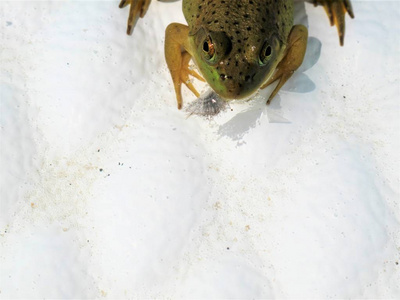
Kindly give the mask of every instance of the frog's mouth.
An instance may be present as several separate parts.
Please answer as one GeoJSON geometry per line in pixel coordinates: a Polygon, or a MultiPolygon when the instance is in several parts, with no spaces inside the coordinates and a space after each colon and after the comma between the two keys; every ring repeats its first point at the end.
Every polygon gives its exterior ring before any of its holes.
{"type": "Polygon", "coordinates": [[[228,101],[236,99],[242,99],[251,97],[261,86],[265,80],[265,74],[259,70],[258,66],[248,65],[247,72],[239,71],[238,70],[237,74],[231,75],[226,74],[222,69],[221,74],[214,69],[212,76],[208,77],[208,82],[211,88],[221,97],[228,101]]]}

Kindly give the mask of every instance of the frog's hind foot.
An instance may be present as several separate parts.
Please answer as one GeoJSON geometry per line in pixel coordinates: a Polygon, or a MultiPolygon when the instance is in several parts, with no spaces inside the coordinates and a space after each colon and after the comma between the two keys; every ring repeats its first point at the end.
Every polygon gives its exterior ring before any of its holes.
{"type": "Polygon", "coordinates": [[[330,21],[331,26],[336,25],[339,36],[340,45],[342,46],[344,45],[345,27],[345,17],[346,11],[352,19],[354,18],[354,14],[350,0],[312,0],[315,6],[319,5],[323,6],[327,14],[330,21]]]}
{"type": "Polygon", "coordinates": [[[129,35],[131,35],[134,27],[136,23],[140,16],[142,19],[146,13],[151,2],[151,0],[121,0],[120,4],[119,5],[120,8],[124,8],[125,6],[130,5],[129,18],[128,16],[127,33],[129,35]]]}

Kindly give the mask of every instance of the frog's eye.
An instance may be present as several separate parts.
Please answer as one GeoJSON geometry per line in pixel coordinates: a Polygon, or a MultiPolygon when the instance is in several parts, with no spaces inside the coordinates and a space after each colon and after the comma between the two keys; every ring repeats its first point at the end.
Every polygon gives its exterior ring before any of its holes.
{"type": "Polygon", "coordinates": [[[265,42],[261,50],[259,57],[259,61],[261,65],[266,65],[269,60],[272,54],[272,49],[271,44],[270,46],[268,42],[265,42]]]}
{"type": "Polygon", "coordinates": [[[203,53],[205,57],[207,60],[211,60],[214,58],[215,54],[215,49],[214,45],[210,36],[207,36],[203,43],[202,50],[203,48],[203,53]]]}

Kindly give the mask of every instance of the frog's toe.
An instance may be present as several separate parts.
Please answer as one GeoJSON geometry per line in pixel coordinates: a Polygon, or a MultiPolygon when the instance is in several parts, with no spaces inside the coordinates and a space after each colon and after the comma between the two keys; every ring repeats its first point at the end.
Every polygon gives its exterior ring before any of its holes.
{"type": "Polygon", "coordinates": [[[186,52],[182,54],[182,65],[180,78],[183,83],[197,96],[195,97],[199,97],[200,95],[198,92],[194,87],[189,77],[189,75],[194,77],[198,79],[198,80],[205,81],[197,72],[189,68],[189,63],[191,59],[191,55],[186,52]]]}
{"type": "Polygon", "coordinates": [[[330,21],[331,26],[336,25],[339,36],[340,44],[342,47],[344,43],[345,27],[345,17],[346,11],[352,19],[354,18],[354,14],[350,0],[317,0],[314,5],[322,4],[327,14],[330,21]]]}
{"type": "Polygon", "coordinates": [[[182,55],[182,73],[185,74],[185,77],[189,78],[188,75],[190,75],[204,82],[205,81],[203,77],[200,76],[197,72],[190,68],[189,63],[192,58],[190,54],[188,52],[184,52],[182,55]]]}
{"type": "Polygon", "coordinates": [[[185,84],[190,91],[197,97],[201,96],[200,95],[199,93],[193,85],[191,79],[190,81],[189,75],[193,75],[191,74],[191,70],[185,69],[183,68],[181,71],[181,77],[180,75],[181,82],[185,84]]]}
{"type": "Polygon", "coordinates": [[[122,8],[127,7],[125,6],[130,5],[130,10],[128,19],[127,30],[127,34],[131,36],[134,27],[139,17],[143,17],[147,11],[150,4],[151,0],[121,0],[119,7],[122,8]]]}
{"type": "Polygon", "coordinates": [[[195,71],[191,69],[188,68],[187,70],[188,74],[192,76],[201,81],[205,82],[205,79],[195,71]]]}

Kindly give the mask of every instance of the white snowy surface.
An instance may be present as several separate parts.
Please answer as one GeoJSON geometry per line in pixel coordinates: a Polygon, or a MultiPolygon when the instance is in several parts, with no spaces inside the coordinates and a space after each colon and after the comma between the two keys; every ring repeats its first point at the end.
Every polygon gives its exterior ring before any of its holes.
{"type": "MultiPolygon", "coordinates": [[[[125,35],[128,9],[118,10],[118,1],[0,1],[0,53],[1,139],[0,294],[1,298],[288,298],[399,298],[400,220],[399,198],[400,148],[399,78],[400,70],[400,3],[396,1],[352,1],[356,19],[347,18],[345,46],[340,48],[335,28],[330,27],[323,9],[300,3],[296,6],[297,20],[309,26],[309,47],[304,64],[267,108],[264,103],[272,88],[258,93],[252,101],[231,103],[231,109],[209,120],[177,110],[175,97],[163,53],[164,30],[170,22],[184,22],[180,1],[172,3],[153,2],[145,18],[138,23],[132,36],[125,35]]],[[[184,89],[184,106],[194,100],[194,96],[184,89]]]]}

